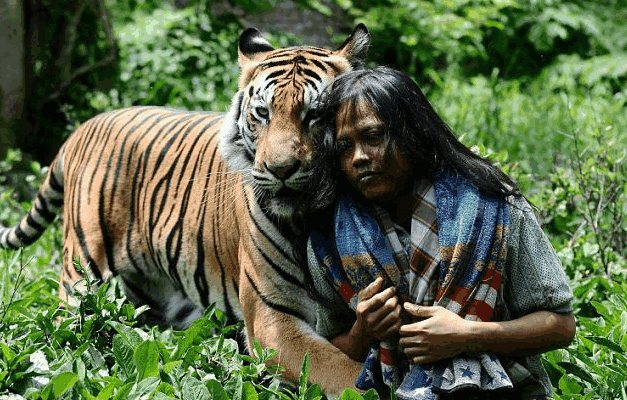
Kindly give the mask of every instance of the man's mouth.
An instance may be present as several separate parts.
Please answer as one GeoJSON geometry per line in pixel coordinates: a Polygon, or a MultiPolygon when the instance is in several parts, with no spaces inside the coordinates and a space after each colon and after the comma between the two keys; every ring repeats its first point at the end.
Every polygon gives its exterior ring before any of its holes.
{"type": "Polygon", "coordinates": [[[370,171],[368,172],[361,173],[357,175],[357,182],[362,182],[364,183],[368,181],[372,178],[381,174],[379,173],[370,171]]]}

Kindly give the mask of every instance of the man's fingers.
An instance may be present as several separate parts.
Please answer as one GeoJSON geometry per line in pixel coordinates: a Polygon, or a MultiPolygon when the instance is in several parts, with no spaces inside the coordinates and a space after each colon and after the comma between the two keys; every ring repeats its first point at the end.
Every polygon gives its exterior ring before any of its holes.
{"type": "Polygon", "coordinates": [[[390,287],[375,295],[368,299],[360,300],[358,304],[358,312],[372,312],[377,310],[383,307],[388,313],[392,310],[397,306],[398,302],[397,298],[395,296],[396,290],[394,287],[390,287]]]}
{"type": "Polygon", "coordinates": [[[396,308],[386,313],[378,312],[376,316],[379,319],[373,318],[371,320],[371,326],[375,324],[374,331],[380,336],[387,336],[389,331],[393,330],[396,335],[402,323],[401,314],[401,309],[399,304],[396,308]]]}
{"type": "Polygon", "coordinates": [[[358,294],[358,300],[361,301],[367,300],[371,298],[381,291],[382,287],[383,289],[384,279],[381,277],[377,277],[374,281],[361,291],[358,294]]]}
{"type": "Polygon", "coordinates": [[[357,307],[357,313],[367,318],[367,322],[371,326],[375,325],[379,321],[383,320],[387,316],[391,314],[400,319],[401,308],[397,298],[394,296],[394,292],[388,292],[389,289],[386,290],[369,300],[359,303],[357,307]]]}
{"type": "Polygon", "coordinates": [[[425,355],[421,355],[423,356],[417,356],[409,358],[410,362],[410,363],[417,364],[426,364],[437,360],[433,359],[435,358],[425,355]]]}
{"type": "Polygon", "coordinates": [[[436,306],[424,306],[413,304],[414,303],[404,302],[404,308],[406,312],[415,317],[422,318],[429,318],[435,315],[435,314],[440,307],[436,306]]]}

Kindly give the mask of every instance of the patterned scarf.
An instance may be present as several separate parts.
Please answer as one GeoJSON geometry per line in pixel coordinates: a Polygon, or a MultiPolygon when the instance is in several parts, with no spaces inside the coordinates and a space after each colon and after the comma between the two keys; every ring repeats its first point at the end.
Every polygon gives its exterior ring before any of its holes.
{"type": "MultiPolygon", "coordinates": [[[[401,301],[442,306],[469,320],[491,321],[502,304],[502,274],[506,259],[509,228],[509,211],[505,200],[482,195],[472,183],[458,175],[442,172],[434,175],[432,187],[428,181],[419,182],[414,189],[416,204],[412,218],[410,244],[405,246],[401,244],[394,225],[386,211],[376,207],[374,214],[369,208],[348,196],[339,197],[334,219],[334,232],[312,235],[312,246],[320,263],[326,267],[328,278],[345,301],[355,310],[357,303],[357,293],[380,276],[385,278],[387,287],[395,286],[401,301]]],[[[396,395],[402,399],[437,399],[438,393],[455,391],[461,388],[476,388],[482,390],[513,388],[513,383],[498,358],[486,353],[471,356],[463,355],[426,366],[409,365],[397,348],[398,340],[381,342],[371,347],[363,370],[356,383],[360,389],[391,387],[397,388],[396,395]]],[[[508,371],[517,368],[507,365],[508,371]]]]}

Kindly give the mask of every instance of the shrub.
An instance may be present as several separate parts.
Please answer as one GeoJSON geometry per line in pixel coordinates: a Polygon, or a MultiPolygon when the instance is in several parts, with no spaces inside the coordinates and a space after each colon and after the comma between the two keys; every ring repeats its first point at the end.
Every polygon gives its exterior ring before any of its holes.
{"type": "Polygon", "coordinates": [[[136,11],[132,22],[116,26],[115,32],[120,45],[120,74],[113,89],[106,93],[95,93],[92,97],[92,105],[101,110],[137,105],[159,105],[192,110],[208,110],[223,111],[228,107],[231,98],[237,89],[238,68],[237,63],[237,41],[241,29],[239,23],[227,15],[221,19],[211,18],[208,9],[200,5],[179,10],[174,10],[164,7],[153,10],[150,14],[136,11]]]}

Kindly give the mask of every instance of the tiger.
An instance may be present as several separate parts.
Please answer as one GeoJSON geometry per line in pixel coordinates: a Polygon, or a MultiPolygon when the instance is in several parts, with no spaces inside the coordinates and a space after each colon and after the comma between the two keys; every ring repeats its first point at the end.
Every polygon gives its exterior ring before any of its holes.
{"type": "Polygon", "coordinates": [[[146,320],[184,330],[213,303],[230,318],[244,321],[244,334],[249,350],[257,338],[262,346],[278,350],[272,362],[282,367],[285,378],[297,381],[305,352],[309,352],[311,365],[310,381],[319,383],[325,393],[333,394],[353,385],[362,367],[314,332],[316,302],[306,286],[306,268],[299,268],[294,256],[293,236],[299,234],[294,214],[299,199],[306,192],[313,155],[312,136],[315,131],[320,96],[336,75],[364,64],[370,41],[368,29],[360,23],[336,50],[311,46],[274,48],[256,28],[247,28],[238,39],[239,86],[227,112],[187,111],[155,106],[137,106],[101,113],[84,122],[67,139],[52,162],[29,212],[13,227],[0,227],[0,248],[16,249],[33,243],[63,210],[63,253],[58,296],[64,301],[71,301],[71,293],[83,278],[73,262],[77,258],[88,274],[103,282],[117,276],[127,298],[137,305],[148,305],[146,320]]]}

